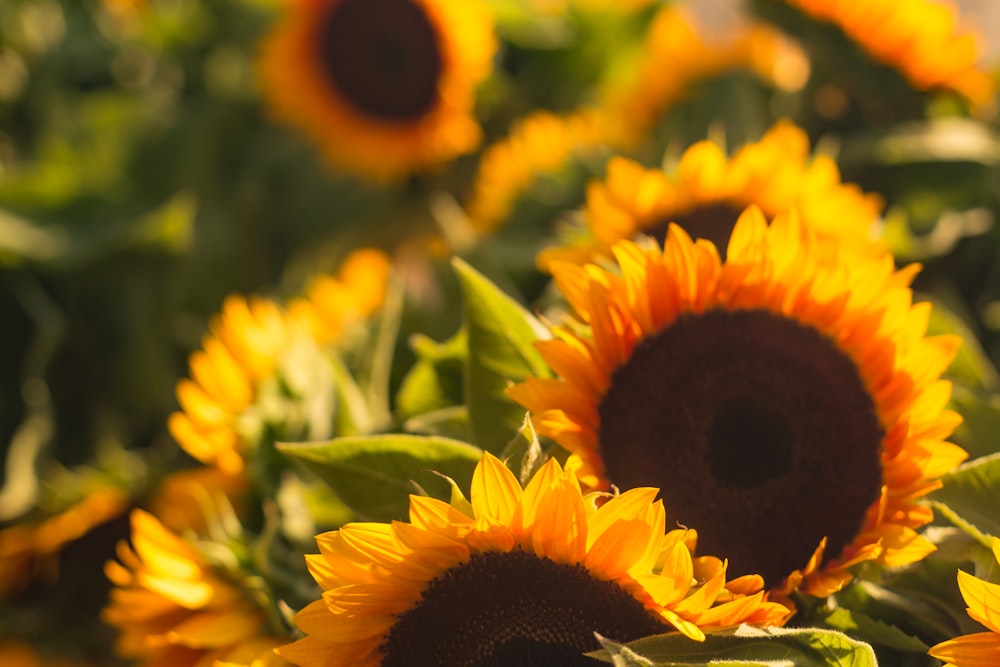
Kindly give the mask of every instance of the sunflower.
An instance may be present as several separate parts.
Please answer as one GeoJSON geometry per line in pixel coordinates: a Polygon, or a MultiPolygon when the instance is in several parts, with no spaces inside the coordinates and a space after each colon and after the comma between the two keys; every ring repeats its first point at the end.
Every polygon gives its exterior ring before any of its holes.
{"type": "Polygon", "coordinates": [[[470,502],[462,500],[452,505],[426,497],[411,496],[410,523],[354,523],[316,538],[322,553],[306,557],[309,569],[326,593],[296,615],[296,624],[309,635],[279,652],[302,667],[349,665],[355,666],[528,664],[581,663],[582,653],[599,649],[594,632],[619,640],[676,630],[694,639],[704,639],[702,628],[782,622],[789,610],[766,599],[759,576],[749,576],[726,583],[724,563],[712,557],[692,558],[683,529],[664,534],[665,514],[654,489],[638,488],[614,497],[600,493],[583,495],[575,474],[551,460],[538,471],[524,489],[502,462],[487,453],[475,469],[470,502]]]}
{"type": "Polygon", "coordinates": [[[776,30],[760,23],[750,23],[717,44],[707,40],[700,32],[695,20],[683,9],[671,4],[663,6],[654,16],[636,63],[627,70],[634,74],[609,84],[601,106],[614,124],[608,131],[615,131],[612,144],[626,149],[637,146],[665,111],[688,96],[697,83],[733,70],[749,71],[778,88],[793,91],[800,89],[808,79],[809,64],[801,48],[794,42],[776,30]]]}
{"type": "Polygon", "coordinates": [[[284,16],[263,44],[260,67],[263,91],[272,113],[278,118],[301,128],[319,145],[332,163],[378,180],[403,177],[416,170],[435,166],[477,147],[482,132],[473,114],[475,86],[489,75],[496,45],[490,14],[479,0],[289,0],[284,16]]]}
{"type": "Polygon", "coordinates": [[[679,225],[670,225],[663,248],[623,241],[611,247],[621,273],[593,265],[553,264],[554,279],[583,324],[553,327],[553,339],[536,343],[544,358],[561,379],[530,379],[509,389],[513,399],[533,412],[536,428],[568,449],[582,481],[595,488],[657,486],[679,522],[698,529],[709,551],[726,554],[734,573],[760,573],[771,587],[825,596],[851,580],[850,566],[869,559],[892,566],[917,561],[934,548],[914,530],[932,520],[931,510],[916,501],[941,484],[937,478],[966,458],[963,449],[945,441],[961,417],[945,409],[952,385],[938,378],[955,356],[960,340],[952,336],[924,337],[930,304],[913,304],[909,283],[919,266],[896,271],[890,256],[837,262],[830,248],[822,248],[792,212],[776,217],[770,225],[757,207],[749,207],[736,222],[724,263],[711,241],[693,241],[679,225]]]}
{"type": "Polygon", "coordinates": [[[381,305],[384,298],[389,262],[381,251],[361,249],[347,256],[337,276],[321,275],[314,279],[305,298],[292,300],[286,312],[277,302],[262,298],[232,295],[225,300],[220,314],[212,319],[201,350],[194,352],[189,359],[190,379],[182,379],[175,390],[182,410],[171,415],[168,421],[169,430],[178,443],[193,457],[230,475],[241,473],[249,444],[246,432],[252,430],[246,423],[262,382],[272,380],[279,373],[282,360],[303,347],[335,343],[347,328],[368,316],[381,305]]]}
{"type": "Polygon", "coordinates": [[[466,206],[466,212],[474,230],[480,234],[491,233],[510,216],[519,198],[541,177],[556,174],[571,162],[596,151],[606,143],[605,121],[595,109],[582,108],[568,114],[560,115],[544,110],[534,112],[513,124],[507,136],[490,145],[483,151],[466,206]]]}
{"type": "MultiPolygon", "coordinates": [[[[979,667],[997,664],[1000,659],[1000,585],[981,580],[960,570],[957,575],[960,591],[968,606],[967,611],[970,617],[985,626],[989,631],[964,635],[935,645],[927,652],[932,656],[945,662],[947,667],[979,667]]],[[[1000,539],[993,537],[992,548],[995,559],[1000,563],[1000,539]]]]}
{"type": "Polygon", "coordinates": [[[58,566],[56,557],[66,544],[83,536],[96,527],[114,519],[124,512],[129,503],[128,494],[125,490],[111,486],[102,486],[91,491],[64,509],[42,520],[15,524],[0,530],[0,600],[4,599],[23,588],[39,573],[54,575],[58,566]]]}
{"type": "Polygon", "coordinates": [[[995,87],[989,75],[977,65],[981,52],[980,37],[972,31],[960,31],[955,8],[937,0],[872,0],[861,3],[851,0],[781,0],[814,19],[833,24],[873,59],[899,72],[916,91],[944,90],[954,91],[976,104],[988,103],[995,93],[995,87]]]}
{"type": "Polygon", "coordinates": [[[337,341],[349,327],[368,317],[382,305],[385,299],[391,264],[387,255],[383,251],[367,248],[362,248],[354,251],[345,259],[336,276],[321,274],[313,279],[307,289],[306,297],[292,300],[288,308],[292,321],[304,320],[308,322],[314,338],[324,345],[337,341]]]}
{"type": "Polygon", "coordinates": [[[821,238],[841,238],[861,252],[883,252],[873,236],[883,203],[878,195],[864,193],[855,185],[842,183],[835,161],[824,155],[811,156],[808,137],[803,130],[786,120],[777,122],[759,141],[742,146],[729,160],[717,143],[700,141],[685,151],[673,173],[647,168],[619,156],[609,161],[605,180],[590,183],[583,219],[588,228],[565,245],[548,248],[539,255],[539,264],[544,267],[554,261],[587,261],[609,255],[612,243],[643,233],[662,239],[670,222],[678,224],[691,236],[711,240],[721,252],[742,209],[754,203],[770,217],[789,208],[797,207],[802,222],[821,238]]]}
{"type": "Polygon", "coordinates": [[[257,383],[273,375],[280,355],[286,348],[293,335],[291,326],[286,315],[277,303],[266,299],[231,295],[225,300],[220,314],[213,318],[201,350],[194,352],[189,359],[190,379],[181,379],[176,388],[177,397],[182,410],[171,415],[168,420],[168,428],[175,439],[192,456],[207,465],[214,465],[227,474],[233,475],[243,471],[245,446],[238,424],[240,418],[254,403],[257,383]]]}
{"type": "Polygon", "coordinates": [[[243,516],[246,505],[246,498],[250,491],[250,480],[241,475],[229,475],[214,467],[197,467],[172,472],[162,480],[149,502],[149,511],[169,530],[181,534],[191,531],[201,534],[205,533],[210,522],[214,520],[213,514],[219,507],[232,508],[237,516],[243,516]]]}
{"type": "Polygon", "coordinates": [[[264,627],[264,613],[247,595],[207,560],[195,546],[168,530],[153,516],[141,510],[134,510],[131,516],[131,546],[125,541],[118,544],[117,554],[120,562],[112,560],[105,565],[105,573],[114,585],[102,615],[104,621],[120,631],[115,650],[122,656],[139,659],[148,667],[198,665],[211,665],[214,658],[223,656],[235,647],[260,635],[264,627]]]}

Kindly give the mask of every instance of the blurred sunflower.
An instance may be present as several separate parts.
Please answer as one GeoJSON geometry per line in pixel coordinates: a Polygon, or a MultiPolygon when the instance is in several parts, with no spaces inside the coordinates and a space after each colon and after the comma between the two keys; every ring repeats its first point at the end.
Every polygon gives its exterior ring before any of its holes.
{"type": "Polygon", "coordinates": [[[536,343],[545,360],[563,379],[530,379],[509,389],[512,398],[533,412],[536,428],[572,452],[570,463],[586,484],[599,488],[657,486],[679,522],[698,529],[706,549],[727,555],[732,572],[762,574],[770,587],[825,596],[851,580],[850,566],[869,559],[892,566],[918,561],[934,547],[914,530],[932,520],[932,510],[916,501],[941,484],[937,478],[966,458],[963,449],[945,441],[961,418],[946,408],[952,385],[938,378],[954,357],[960,341],[952,336],[925,337],[930,304],[913,304],[909,285],[919,266],[895,271],[891,256],[834,261],[792,213],[778,217],[769,225],[758,207],[742,214],[732,233],[725,263],[708,240],[693,241],[679,225],[670,225],[663,248],[623,241],[611,247],[621,274],[594,265],[552,264],[553,278],[583,323],[553,328],[554,339],[536,343]]]}
{"type": "Polygon", "coordinates": [[[259,65],[263,90],[270,109],[277,118],[302,128],[334,164],[378,180],[405,177],[412,172],[441,164],[478,146],[482,132],[473,114],[476,86],[489,75],[496,43],[490,13],[479,0],[290,0],[280,22],[263,44],[259,65]]]}
{"type": "Polygon", "coordinates": [[[702,35],[696,21],[682,8],[670,3],[658,10],[648,30],[644,46],[632,67],[628,68],[631,75],[610,84],[604,94],[605,116],[613,122],[607,129],[613,145],[624,148],[633,148],[639,144],[665,111],[688,96],[698,82],[738,69],[750,71],[781,89],[796,91],[805,84],[809,75],[809,64],[801,48],[785,35],[763,24],[749,24],[719,43],[712,43],[702,35]]]}
{"type": "Polygon", "coordinates": [[[108,561],[105,573],[114,585],[101,619],[120,631],[115,650],[122,656],[138,659],[147,667],[179,667],[211,664],[239,646],[261,635],[265,626],[264,612],[247,594],[228,579],[222,571],[211,564],[194,545],[168,530],[153,516],[141,510],[134,510],[131,516],[131,546],[124,541],[119,543],[117,553],[120,561],[108,561]]]}
{"type": "MultiPolygon", "coordinates": [[[[995,665],[1000,657],[1000,585],[981,580],[960,570],[957,575],[960,591],[968,606],[967,611],[970,617],[985,626],[989,631],[964,635],[935,645],[927,652],[932,656],[946,663],[946,667],[982,667],[995,665]]],[[[1000,563],[1000,538],[993,537],[992,548],[995,559],[1000,563]]]]}
{"type": "Polygon", "coordinates": [[[76,502],[43,520],[18,523],[0,530],[0,601],[26,586],[40,573],[54,578],[58,564],[56,556],[66,544],[83,536],[96,527],[121,515],[129,505],[128,492],[122,488],[105,485],[90,490],[76,502]]]}
{"type": "Polygon", "coordinates": [[[314,278],[309,285],[304,298],[293,299],[287,307],[292,321],[307,321],[316,340],[322,344],[329,344],[337,341],[349,327],[368,317],[382,305],[385,299],[391,264],[389,257],[381,251],[362,247],[346,257],[336,276],[322,274],[314,278]]]}
{"type": "Polygon", "coordinates": [[[991,77],[977,65],[981,55],[980,37],[973,31],[960,32],[955,7],[939,0],[871,0],[861,3],[854,0],[780,0],[815,19],[833,24],[875,60],[899,72],[913,88],[920,91],[941,90],[955,91],[977,105],[988,102],[995,95],[995,86],[991,77]]]}
{"type": "Polygon", "coordinates": [[[314,279],[305,298],[291,301],[287,312],[271,300],[231,295],[224,303],[220,314],[213,318],[202,348],[191,355],[189,362],[191,377],[178,382],[176,393],[182,411],[173,413],[168,420],[169,430],[178,443],[193,457],[230,475],[241,473],[249,444],[245,433],[255,430],[246,424],[262,383],[274,379],[284,358],[292,356],[294,351],[334,342],[348,327],[371,314],[384,300],[389,261],[381,251],[362,249],[350,254],[336,277],[323,275],[314,279]]]}
{"type": "Polygon", "coordinates": [[[564,115],[559,115],[543,110],[533,112],[514,124],[507,136],[490,145],[483,151],[466,206],[466,213],[475,232],[483,234],[495,231],[511,214],[518,200],[541,177],[558,173],[574,159],[596,150],[605,144],[604,122],[595,110],[583,108],[564,115]]]}
{"type": "Polygon", "coordinates": [[[879,195],[863,193],[856,185],[842,183],[835,161],[824,155],[811,156],[807,134],[789,121],[779,121],[757,142],[745,145],[728,160],[721,147],[709,141],[700,141],[685,151],[673,173],[647,168],[619,156],[609,161],[605,180],[590,183],[584,217],[587,230],[571,232],[569,243],[541,251],[538,263],[544,267],[554,261],[590,261],[609,254],[613,243],[643,233],[663,240],[669,222],[676,223],[694,238],[707,238],[723,253],[741,210],[754,203],[769,217],[794,206],[799,212],[801,221],[821,239],[839,238],[863,253],[885,252],[873,238],[882,205],[879,195]]]}
{"type": "Polygon", "coordinates": [[[220,507],[232,508],[237,516],[243,515],[247,497],[250,492],[250,481],[244,476],[227,474],[215,467],[200,467],[175,471],[166,476],[160,483],[149,502],[149,510],[168,530],[181,534],[191,531],[204,535],[209,523],[214,520],[213,513],[220,507]]]}
{"type": "Polygon", "coordinates": [[[309,635],[279,651],[284,657],[301,666],[369,665],[578,664],[582,653],[599,649],[594,631],[621,641],[675,629],[698,641],[705,636],[701,628],[784,621],[788,609],[765,599],[760,578],[752,575],[726,583],[724,563],[713,558],[692,559],[682,529],[664,535],[665,517],[662,503],[653,501],[656,489],[635,489],[614,498],[604,494],[583,495],[573,471],[564,471],[554,459],[543,466],[524,489],[502,462],[487,453],[473,475],[471,504],[463,499],[453,505],[425,497],[411,496],[410,523],[354,523],[316,538],[322,553],[307,557],[308,567],[326,593],[296,615],[296,624],[309,635]]]}
{"type": "Polygon", "coordinates": [[[257,382],[273,375],[280,355],[286,348],[294,334],[292,325],[278,304],[270,300],[232,295],[225,300],[220,314],[213,318],[210,325],[211,333],[204,338],[202,349],[192,354],[189,360],[190,378],[180,380],[175,391],[182,411],[173,413],[168,420],[168,428],[175,439],[190,455],[207,465],[214,465],[230,476],[241,472],[244,465],[245,445],[238,426],[239,418],[253,406],[257,382]]]}

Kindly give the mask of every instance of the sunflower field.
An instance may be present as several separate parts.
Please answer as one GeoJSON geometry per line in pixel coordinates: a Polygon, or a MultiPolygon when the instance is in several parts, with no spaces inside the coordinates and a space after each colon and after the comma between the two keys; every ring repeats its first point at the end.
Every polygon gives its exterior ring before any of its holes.
{"type": "Polygon", "coordinates": [[[0,14],[0,667],[559,667],[1000,666],[1000,5],[990,0],[339,0],[1,0],[0,14]]]}

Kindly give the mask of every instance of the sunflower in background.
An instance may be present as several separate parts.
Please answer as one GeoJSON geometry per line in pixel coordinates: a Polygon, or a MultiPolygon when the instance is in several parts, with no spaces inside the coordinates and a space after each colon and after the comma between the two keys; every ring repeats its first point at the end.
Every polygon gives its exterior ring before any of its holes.
{"type": "Polygon", "coordinates": [[[114,586],[102,615],[103,620],[120,631],[115,650],[122,656],[138,660],[145,667],[176,667],[212,665],[218,660],[238,660],[249,666],[256,659],[268,666],[284,664],[271,656],[278,639],[268,635],[265,611],[249,591],[235,582],[248,580],[241,571],[235,552],[230,552],[227,566],[210,561],[197,545],[168,530],[154,516],[137,509],[131,515],[131,545],[123,541],[118,546],[118,561],[109,561],[104,570],[114,586]]]}
{"type": "Polygon", "coordinates": [[[635,150],[642,143],[668,110],[690,95],[699,83],[733,70],[748,70],[780,89],[794,91],[802,88],[809,76],[809,63],[799,46],[788,37],[764,24],[749,24],[720,40],[709,40],[702,34],[696,21],[682,8],[669,4],[658,10],[647,31],[645,42],[632,65],[625,70],[625,75],[610,80],[602,94],[601,107],[609,123],[606,129],[612,145],[621,149],[635,150]]]}
{"type": "MultiPolygon", "coordinates": [[[[322,368],[320,346],[331,344],[370,315],[383,303],[390,262],[382,252],[361,248],[346,258],[337,276],[321,275],[313,279],[305,297],[292,300],[286,310],[275,302],[261,298],[227,297],[220,314],[212,320],[202,348],[190,356],[191,379],[182,379],[177,386],[177,396],[182,410],[171,414],[168,423],[171,434],[191,456],[231,476],[241,473],[255,440],[272,418],[287,426],[285,437],[304,437],[309,415],[296,413],[284,398],[288,392],[311,396],[308,369],[322,368]]],[[[328,426],[309,436],[319,438],[328,435],[328,426]]]]}
{"type": "Polygon", "coordinates": [[[679,224],[691,237],[710,239],[723,256],[731,233],[742,210],[753,203],[770,217],[789,208],[797,208],[801,221],[821,239],[838,239],[863,254],[877,254],[885,251],[875,239],[882,202],[878,195],[864,193],[856,185],[842,183],[836,163],[828,156],[811,154],[806,133],[787,120],[778,122],[758,141],[743,146],[728,159],[721,148],[711,141],[700,141],[686,150],[672,171],[649,169],[620,156],[609,160],[605,180],[590,183],[583,217],[585,228],[564,228],[567,243],[542,250],[537,261],[544,268],[556,261],[586,262],[609,256],[612,244],[644,233],[663,240],[669,223],[679,224]]]}
{"type": "Polygon", "coordinates": [[[63,547],[70,542],[79,539],[93,529],[123,514],[129,505],[129,491],[123,486],[116,485],[105,481],[79,490],[81,495],[64,508],[41,520],[35,521],[23,520],[0,530],[0,600],[4,600],[26,587],[37,577],[55,580],[58,570],[58,556],[63,547]]]}
{"type": "MultiPolygon", "coordinates": [[[[946,663],[946,667],[982,667],[995,664],[1000,657],[1000,585],[979,579],[960,570],[957,575],[960,591],[968,606],[967,611],[971,618],[986,627],[987,631],[960,636],[933,646],[928,652],[932,656],[946,663]]],[[[993,537],[991,542],[994,559],[1000,563],[1000,538],[993,537]]]]}
{"type": "Polygon", "coordinates": [[[380,181],[404,178],[413,173],[440,165],[477,147],[482,133],[473,111],[477,85],[489,75],[496,45],[490,13],[478,0],[289,0],[277,25],[262,45],[259,63],[264,98],[274,117],[303,129],[334,166],[380,181]]]}
{"type": "Polygon", "coordinates": [[[665,533],[665,512],[653,488],[634,489],[619,496],[583,494],[574,473],[552,460],[543,465],[524,488],[504,464],[487,452],[474,471],[470,499],[454,499],[452,504],[421,496],[411,496],[410,523],[355,523],[317,537],[321,554],[307,556],[309,569],[326,593],[296,615],[296,624],[309,635],[279,652],[301,667],[382,666],[422,664],[460,665],[487,664],[584,664],[582,653],[600,649],[593,632],[621,640],[676,630],[697,641],[704,638],[703,628],[782,623],[789,610],[766,599],[759,576],[748,576],[726,582],[726,567],[718,558],[692,558],[684,529],[665,533]]]}
{"type": "Polygon", "coordinates": [[[917,91],[949,91],[959,94],[975,105],[983,105],[991,101],[995,93],[995,85],[988,74],[981,68],[982,43],[974,30],[960,27],[955,6],[936,0],[872,0],[861,3],[854,0],[765,0],[765,2],[784,2],[814,19],[834,25],[874,60],[895,70],[917,91]]]}
{"type": "Polygon", "coordinates": [[[477,234],[488,234],[497,230],[512,214],[519,199],[526,194],[539,179],[557,174],[575,160],[581,160],[599,153],[607,143],[606,123],[596,108],[582,108],[566,114],[557,114],[547,111],[536,111],[513,123],[507,136],[486,147],[482,153],[465,208],[472,228],[477,234]]]}
{"type": "Polygon", "coordinates": [[[553,339],[536,343],[544,359],[562,379],[530,379],[508,390],[513,399],[531,411],[537,429],[573,453],[569,463],[587,484],[595,488],[657,486],[678,521],[699,531],[701,541],[711,552],[727,554],[733,573],[761,573],[770,588],[825,596],[842,588],[852,577],[851,567],[868,560],[896,566],[917,561],[935,548],[915,530],[932,521],[931,509],[917,501],[940,485],[937,477],[959,465],[967,453],[945,440],[962,419],[946,407],[952,386],[939,378],[958,351],[958,337],[924,337],[931,304],[913,304],[909,286],[918,266],[896,271],[889,255],[866,259],[822,247],[791,211],[768,222],[757,207],[743,212],[732,233],[724,263],[711,241],[693,241],[679,225],[670,225],[664,246],[623,241],[611,247],[618,269],[554,262],[553,277],[578,319],[553,329],[553,339]]]}
{"type": "Polygon", "coordinates": [[[306,338],[288,318],[278,304],[266,299],[231,295],[226,300],[219,315],[213,318],[210,327],[212,333],[205,337],[202,348],[192,354],[189,361],[191,379],[182,379],[177,386],[177,397],[182,410],[171,415],[168,422],[170,432],[185,451],[207,465],[216,466],[227,475],[242,473],[251,438],[239,422],[253,406],[258,394],[258,383],[274,376],[279,358],[295,340],[302,341],[306,338]]]}

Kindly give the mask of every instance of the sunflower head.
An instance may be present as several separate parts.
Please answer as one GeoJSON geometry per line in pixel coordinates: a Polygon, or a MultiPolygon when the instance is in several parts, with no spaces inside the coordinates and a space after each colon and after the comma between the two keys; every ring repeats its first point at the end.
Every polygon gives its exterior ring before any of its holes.
{"type": "Polygon", "coordinates": [[[193,457],[230,475],[241,473],[251,440],[242,430],[244,416],[251,412],[258,397],[260,384],[275,375],[280,359],[295,342],[305,340],[300,327],[295,327],[280,306],[271,300],[230,295],[225,301],[220,314],[213,318],[201,349],[189,357],[190,377],[177,383],[176,392],[181,411],[173,413],[168,420],[169,430],[180,445],[193,457]]]}
{"type": "Polygon", "coordinates": [[[129,503],[128,492],[124,489],[105,484],[87,490],[78,500],[40,520],[15,523],[0,530],[0,601],[25,588],[38,575],[55,575],[58,569],[57,556],[66,544],[83,536],[96,527],[122,515],[129,503]]]}
{"type": "Polygon", "coordinates": [[[410,521],[390,524],[356,523],[317,537],[321,554],[306,557],[311,572],[326,593],[299,613],[295,621],[309,636],[281,650],[282,655],[299,665],[415,665],[455,665],[528,664],[522,660],[581,660],[583,653],[600,648],[593,632],[621,640],[676,630],[694,639],[703,639],[703,628],[750,623],[781,623],[788,609],[766,599],[759,576],[726,582],[724,564],[716,558],[692,558],[685,530],[664,534],[665,514],[654,489],[638,488],[620,495],[583,494],[575,474],[553,460],[545,464],[524,488],[497,458],[487,453],[474,472],[470,500],[449,504],[425,497],[411,496],[410,521]]]}
{"type": "Polygon", "coordinates": [[[477,146],[481,131],[472,113],[476,85],[488,75],[496,43],[488,10],[477,0],[290,0],[277,26],[264,42],[259,64],[265,97],[274,116],[304,130],[335,165],[377,180],[403,177],[415,171],[438,165],[477,146]]]}
{"type": "Polygon", "coordinates": [[[336,275],[322,274],[312,279],[303,298],[294,299],[289,303],[288,310],[292,320],[305,322],[316,340],[324,344],[336,342],[352,327],[372,315],[384,303],[391,267],[390,258],[382,251],[369,248],[362,248],[351,253],[344,261],[336,275]]]}
{"type": "Polygon", "coordinates": [[[388,257],[380,250],[359,249],[347,257],[336,275],[319,275],[312,280],[305,297],[291,300],[286,308],[270,299],[232,295],[225,300],[221,312],[211,320],[209,333],[204,339],[202,348],[189,357],[190,377],[177,382],[176,393],[181,410],[171,415],[167,424],[174,438],[191,456],[230,475],[241,474],[263,431],[271,428],[287,439],[325,438],[327,425],[312,423],[300,397],[317,394],[325,367],[322,358],[321,346],[339,345],[345,336],[383,305],[390,268],[388,257]]]}
{"type": "Polygon", "coordinates": [[[466,207],[467,214],[474,231],[483,234],[493,232],[510,217],[520,198],[541,179],[558,174],[575,160],[598,151],[610,137],[608,119],[595,109],[582,108],[568,114],[558,115],[548,111],[535,111],[513,124],[508,135],[485,148],[482,154],[466,207]]]}
{"type": "Polygon", "coordinates": [[[720,40],[708,39],[688,11],[672,2],[658,8],[649,26],[645,41],[629,71],[634,75],[610,83],[604,92],[602,107],[606,108],[608,117],[616,121],[608,130],[614,130],[612,143],[620,148],[636,149],[665,114],[689,97],[700,83],[733,71],[747,71],[780,89],[797,90],[804,85],[809,75],[809,64],[800,46],[778,31],[762,24],[751,23],[720,40]]]}
{"type": "Polygon", "coordinates": [[[544,267],[555,261],[584,262],[611,255],[612,244],[644,233],[663,240],[669,224],[679,224],[691,237],[709,239],[723,256],[737,218],[746,206],[756,205],[771,217],[789,208],[797,208],[801,222],[821,239],[835,239],[863,254],[885,252],[873,236],[883,201],[878,195],[864,193],[855,185],[842,183],[837,165],[828,156],[811,154],[807,133],[789,121],[778,122],[757,142],[748,143],[728,158],[718,145],[709,141],[698,142],[685,151],[673,172],[646,168],[622,157],[610,159],[605,180],[590,183],[584,217],[587,229],[570,243],[542,251],[538,263],[544,267]]]}
{"type": "Polygon", "coordinates": [[[256,637],[264,627],[264,612],[239,588],[205,558],[195,545],[168,530],[153,516],[140,510],[134,510],[131,517],[131,544],[122,541],[117,548],[118,561],[112,560],[106,564],[105,573],[114,585],[101,619],[120,631],[115,650],[122,656],[142,659],[154,664],[178,666],[207,664],[239,645],[256,637]]]}
{"type": "Polygon", "coordinates": [[[959,341],[951,336],[925,337],[930,304],[913,304],[909,284],[918,267],[895,270],[891,256],[864,259],[817,247],[815,236],[791,213],[776,217],[770,225],[757,207],[751,207],[741,215],[730,237],[724,263],[711,241],[695,241],[677,224],[670,225],[664,245],[623,241],[611,247],[618,269],[565,263],[552,265],[555,280],[577,316],[577,322],[553,328],[553,338],[536,344],[560,379],[530,379],[509,389],[512,397],[531,411],[536,428],[568,449],[585,482],[598,488],[657,486],[680,523],[698,529],[705,547],[729,556],[731,571],[761,573],[769,585],[825,596],[851,579],[850,566],[869,559],[894,566],[919,560],[934,547],[914,530],[932,520],[931,510],[916,501],[941,484],[936,479],[965,459],[965,451],[945,441],[961,418],[945,408],[952,387],[939,377],[956,353],[959,341]]]}
{"type": "MultiPolygon", "coordinates": [[[[928,652],[932,656],[946,663],[947,667],[973,667],[993,664],[1000,654],[1000,586],[977,578],[960,570],[957,575],[959,588],[967,606],[969,617],[986,627],[987,631],[960,636],[933,646],[928,652]]],[[[994,557],[1000,564],[1000,538],[993,537],[991,545],[994,557]]]]}
{"type": "Polygon", "coordinates": [[[996,93],[996,86],[990,75],[982,69],[982,38],[974,30],[959,25],[957,10],[951,3],[932,0],[870,0],[862,5],[846,0],[778,0],[814,19],[834,26],[873,60],[894,70],[916,91],[948,91],[958,94],[976,106],[990,103],[996,93]]]}

